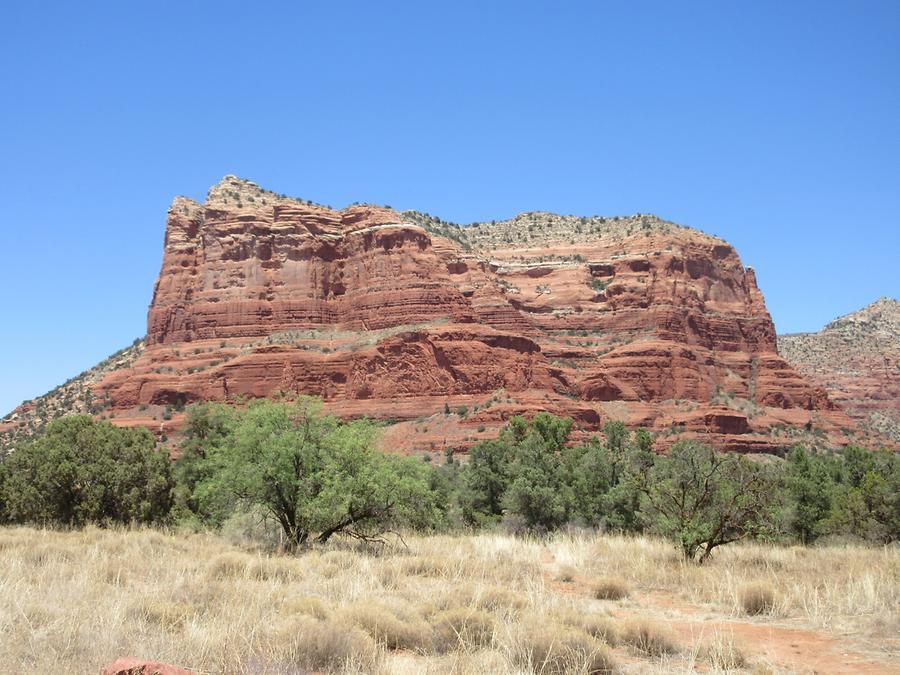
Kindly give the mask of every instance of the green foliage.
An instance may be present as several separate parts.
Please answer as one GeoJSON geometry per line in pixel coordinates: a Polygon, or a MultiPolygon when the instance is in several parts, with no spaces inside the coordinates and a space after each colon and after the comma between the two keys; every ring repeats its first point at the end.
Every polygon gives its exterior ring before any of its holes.
{"type": "MultiPolygon", "coordinates": [[[[344,424],[321,413],[321,401],[303,397],[295,403],[256,402],[224,422],[225,434],[213,434],[197,447],[192,474],[197,478],[190,499],[195,501],[199,514],[222,515],[238,507],[258,507],[280,524],[288,546],[297,546],[313,538],[322,543],[338,532],[368,539],[402,523],[425,528],[436,519],[436,510],[429,487],[427,466],[417,460],[382,454],[373,448],[377,426],[365,420],[344,424]]],[[[199,413],[195,421],[205,423],[210,416],[199,413]]],[[[189,423],[189,434],[201,434],[189,423]]]]}
{"type": "Polygon", "coordinates": [[[785,485],[790,501],[789,527],[803,544],[809,544],[822,534],[824,520],[828,517],[832,504],[834,488],[833,482],[823,462],[813,457],[801,446],[797,446],[789,452],[785,480],[785,485]]]}
{"type": "Polygon", "coordinates": [[[887,450],[876,453],[870,453],[851,446],[844,454],[844,483],[837,489],[830,514],[824,523],[825,530],[834,533],[850,533],[872,542],[887,543],[900,539],[900,456],[887,450]]]}
{"type": "Polygon", "coordinates": [[[461,493],[463,517],[473,524],[497,523],[504,515],[520,522],[524,528],[533,531],[548,531],[574,520],[586,525],[621,530],[635,530],[641,528],[638,516],[639,496],[633,477],[639,468],[644,469],[652,463],[652,437],[644,431],[631,437],[620,422],[611,422],[605,427],[606,445],[595,438],[584,444],[572,446],[568,444],[573,424],[571,419],[562,419],[540,412],[530,421],[521,417],[513,417],[497,439],[479,443],[470,450],[469,461],[463,472],[465,488],[461,493]]]}
{"type": "Polygon", "coordinates": [[[165,451],[156,449],[156,441],[145,428],[118,428],[107,422],[95,421],[90,416],[71,416],[52,421],[44,435],[12,452],[0,466],[0,498],[8,521],[49,526],[82,526],[88,523],[103,525],[115,523],[157,523],[168,519],[172,501],[173,480],[170,460],[165,451]]]}
{"type": "Polygon", "coordinates": [[[642,475],[641,490],[644,496],[641,508],[644,517],[655,531],[677,540],[686,559],[705,562],[715,548],[750,536],[766,535],[774,532],[778,505],[778,481],[774,471],[767,466],[752,462],[739,455],[717,453],[711,448],[690,442],[680,442],[672,447],[670,456],[658,458],[650,471],[642,475]]]}

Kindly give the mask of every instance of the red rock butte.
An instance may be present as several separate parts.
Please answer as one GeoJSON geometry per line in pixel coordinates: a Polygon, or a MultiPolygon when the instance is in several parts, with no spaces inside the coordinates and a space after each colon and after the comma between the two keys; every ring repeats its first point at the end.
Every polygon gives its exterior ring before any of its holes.
{"type": "Polygon", "coordinates": [[[732,246],[718,238],[647,215],[611,218],[525,213],[508,220],[457,226],[422,213],[358,204],[340,211],[266,191],[251,182],[229,176],[211,189],[204,204],[178,197],[169,209],[161,270],[150,305],[145,346],[91,383],[92,395],[105,401],[118,424],[145,424],[161,434],[179,428],[181,406],[207,400],[238,402],[257,397],[304,394],[322,397],[331,412],[344,417],[366,416],[396,422],[383,434],[385,447],[410,452],[461,450],[494,433],[510,416],[543,410],[572,417],[586,434],[611,419],[657,431],[661,448],[678,438],[698,438],[724,449],[751,452],[787,447],[801,436],[843,443],[855,424],[818,389],[779,356],[774,328],[752,270],[744,267],[732,246]]]}

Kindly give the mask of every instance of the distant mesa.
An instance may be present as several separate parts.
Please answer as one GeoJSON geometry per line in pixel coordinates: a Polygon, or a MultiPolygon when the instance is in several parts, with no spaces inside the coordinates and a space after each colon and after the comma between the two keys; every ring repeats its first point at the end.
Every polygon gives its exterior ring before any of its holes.
{"type": "MultiPolygon", "coordinates": [[[[463,450],[496,432],[510,416],[545,411],[573,417],[582,434],[594,432],[610,419],[656,431],[661,449],[680,438],[695,438],[735,452],[770,452],[803,440],[819,445],[884,442],[878,427],[861,428],[855,401],[864,402],[871,380],[860,379],[847,398],[782,343],[782,359],[773,324],[752,272],[724,240],[648,215],[575,217],[534,211],[503,220],[460,226],[420,212],[361,204],[340,210],[268,191],[249,181],[229,175],[211,189],[204,203],[176,197],[168,213],[161,271],[153,291],[145,338],[42,398],[18,409],[0,425],[8,444],[33,432],[52,417],[70,411],[89,411],[123,425],[145,425],[170,443],[177,438],[186,405],[205,400],[241,402],[255,397],[306,394],[322,397],[331,413],[346,417],[367,416],[392,422],[381,440],[387,449],[434,454],[463,450]]],[[[878,383],[886,400],[897,402],[896,379],[878,383]]]]}
{"type": "Polygon", "coordinates": [[[867,431],[875,437],[887,438],[900,445],[900,300],[884,297],[860,310],[835,319],[817,333],[803,333],[778,336],[779,353],[812,382],[826,389],[833,400],[841,406],[856,422],[862,431],[867,431]]]}

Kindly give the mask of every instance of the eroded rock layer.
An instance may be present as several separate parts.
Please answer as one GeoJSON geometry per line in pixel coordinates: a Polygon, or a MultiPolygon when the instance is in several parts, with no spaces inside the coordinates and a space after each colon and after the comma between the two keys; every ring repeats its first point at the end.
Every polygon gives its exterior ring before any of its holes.
{"type": "Polygon", "coordinates": [[[531,212],[507,221],[456,226],[424,214],[358,205],[339,211],[265,191],[249,181],[227,176],[201,204],[179,197],[169,210],[161,272],[150,305],[145,349],[125,367],[108,373],[92,387],[121,424],[146,424],[163,434],[178,426],[182,405],[201,400],[241,401],[254,397],[301,394],[320,395],[335,414],[395,420],[384,441],[387,447],[424,452],[463,449],[494,432],[511,415],[544,410],[573,416],[585,433],[599,428],[608,419],[618,419],[658,431],[661,447],[680,437],[694,437],[738,451],[771,451],[802,437],[823,443],[845,442],[854,424],[829,398],[779,357],[774,329],[752,270],[744,268],[733,247],[720,239],[643,214],[624,218],[578,218],[531,212]]]}
{"type": "Polygon", "coordinates": [[[844,408],[863,430],[873,436],[873,443],[900,445],[900,300],[885,297],[856,312],[838,318],[816,333],[803,333],[778,336],[779,350],[790,363],[811,381],[827,390],[831,398],[844,408]]]}

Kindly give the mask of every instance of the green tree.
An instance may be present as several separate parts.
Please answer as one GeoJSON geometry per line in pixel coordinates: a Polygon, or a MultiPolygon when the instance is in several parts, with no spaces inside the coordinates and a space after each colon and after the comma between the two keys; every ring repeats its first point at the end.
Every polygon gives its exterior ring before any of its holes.
{"type": "Polygon", "coordinates": [[[184,433],[180,448],[180,453],[174,468],[176,482],[174,510],[176,518],[182,522],[217,526],[223,522],[233,505],[227,494],[207,494],[202,503],[198,497],[198,485],[211,477],[212,464],[204,461],[209,449],[222,445],[233,432],[237,419],[237,412],[232,406],[211,402],[191,406],[188,410],[184,433]]]}
{"type": "Polygon", "coordinates": [[[669,457],[658,459],[639,485],[643,493],[642,512],[653,529],[677,541],[685,558],[705,562],[715,548],[754,535],[770,533],[774,525],[777,494],[775,478],[767,467],[754,463],[738,455],[716,453],[712,448],[684,441],[673,446],[669,457]]]}
{"type": "Polygon", "coordinates": [[[630,436],[621,423],[607,423],[604,429],[606,444],[593,437],[588,443],[566,449],[563,454],[567,469],[569,483],[573,492],[573,516],[586,525],[619,531],[639,531],[643,528],[639,517],[640,497],[637,481],[653,464],[652,437],[645,429],[639,429],[630,436]]]}
{"type": "Polygon", "coordinates": [[[559,418],[547,413],[539,413],[531,420],[521,417],[513,417],[495,440],[479,443],[470,450],[469,461],[464,471],[463,512],[466,520],[474,525],[498,521],[507,512],[521,517],[526,528],[547,530],[556,527],[568,518],[571,504],[571,489],[566,480],[561,453],[568,440],[573,422],[568,418],[559,418]]]}
{"type": "Polygon", "coordinates": [[[789,498],[790,512],[789,524],[791,529],[803,544],[809,544],[822,534],[822,524],[830,513],[834,484],[823,461],[816,456],[812,456],[800,445],[793,448],[788,455],[785,482],[789,498]]]}
{"type": "Polygon", "coordinates": [[[878,543],[888,543],[900,539],[900,457],[895,453],[888,451],[870,453],[851,446],[844,455],[846,483],[839,488],[832,504],[832,509],[824,525],[829,532],[855,535],[878,543]]]}
{"type": "Polygon", "coordinates": [[[280,524],[289,548],[314,539],[323,543],[338,532],[359,537],[372,537],[402,523],[423,527],[434,520],[435,510],[428,484],[428,467],[416,460],[386,455],[373,449],[377,428],[370,422],[360,421],[344,424],[322,414],[320,400],[302,397],[295,403],[259,401],[237,414],[233,429],[219,441],[205,448],[203,476],[193,491],[201,509],[211,503],[218,509],[223,495],[234,505],[259,506],[280,524]]]}
{"type": "MultiPolygon", "coordinates": [[[[534,432],[527,435],[515,448],[514,458],[510,468],[511,482],[503,498],[503,504],[511,513],[520,516],[528,530],[549,531],[557,528],[569,520],[573,498],[571,486],[566,482],[564,467],[557,444],[549,441],[536,427],[534,432]]],[[[559,431],[561,427],[554,427],[553,432],[559,431]]]]}
{"type": "Polygon", "coordinates": [[[0,485],[7,518],[13,522],[80,527],[88,523],[104,525],[115,523],[155,523],[167,520],[172,504],[173,478],[168,453],[157,449],[154,437],[144,428],[118,428],[105,421],[96,421],[88,416],[70,416],[53,421],[42,436],[12,452],[2,464],[3,478],[0,485]]]}
{"type": "Polygon", "coordinates": [[[500,438],[479,443],[470,449],[468,463],[463,472],[463,492],[461,496],[463,515],[468,522],[479,525],[498,520],[503,514],[503,498],[511,480],[510,467],[513,451],[509,437],[501,432],[500,438]]]}

